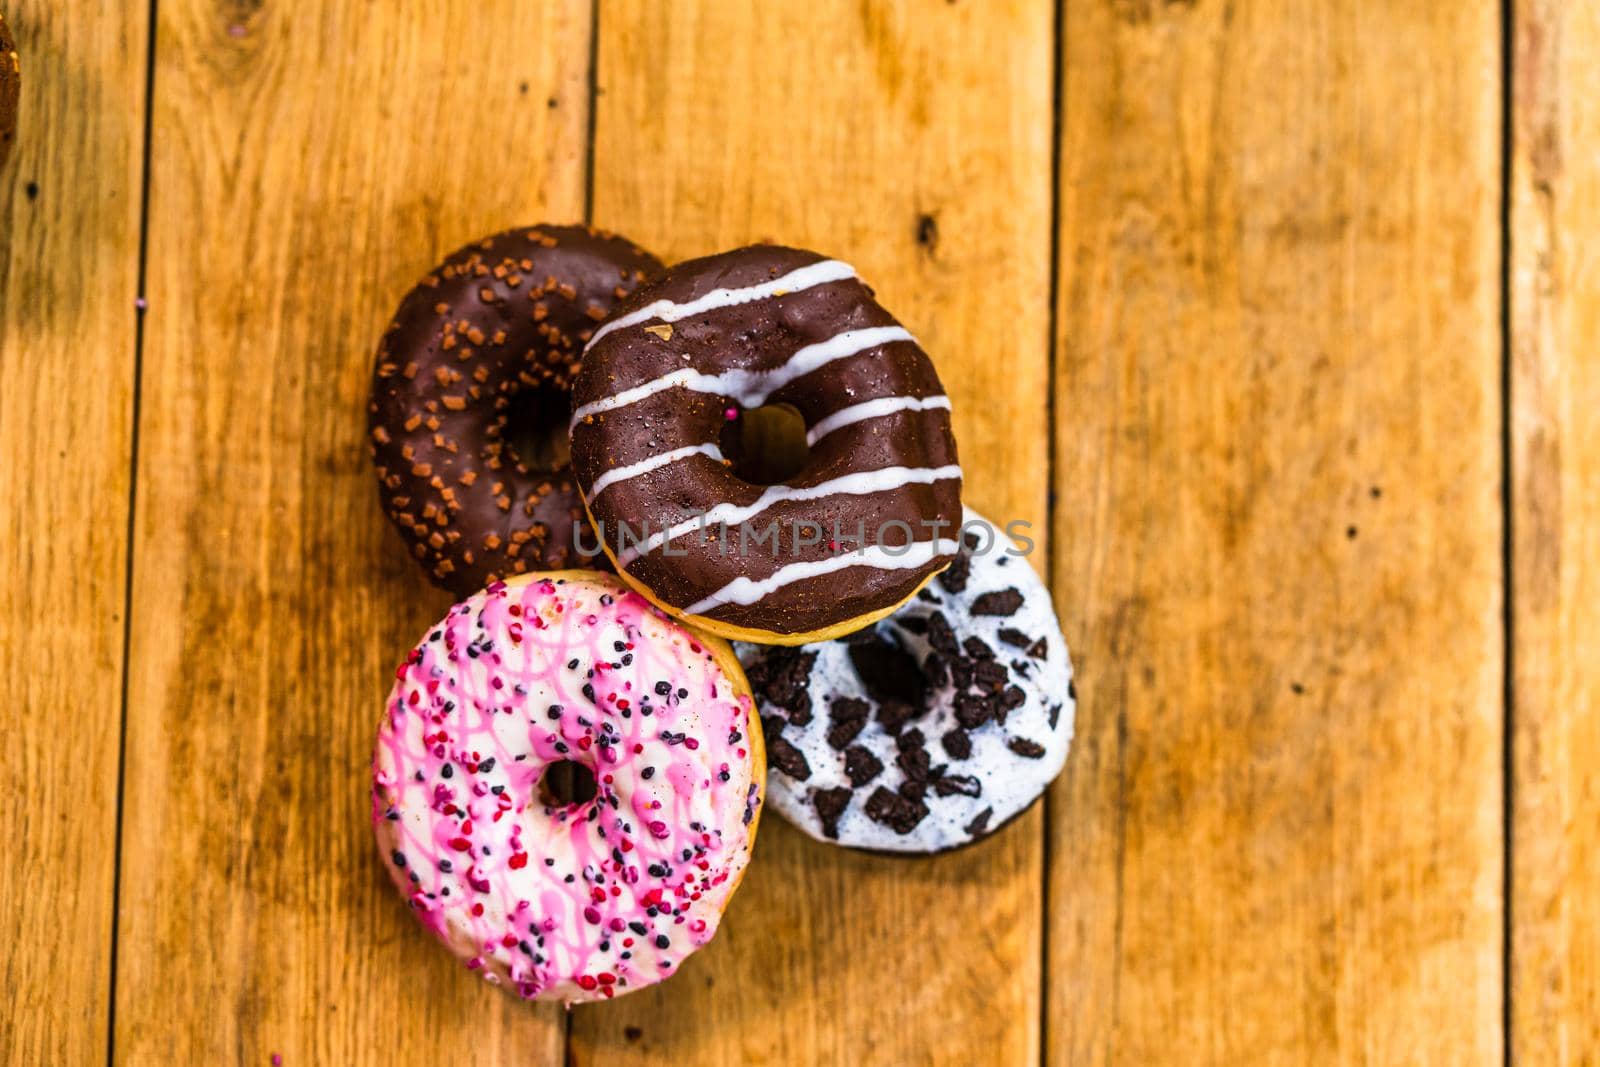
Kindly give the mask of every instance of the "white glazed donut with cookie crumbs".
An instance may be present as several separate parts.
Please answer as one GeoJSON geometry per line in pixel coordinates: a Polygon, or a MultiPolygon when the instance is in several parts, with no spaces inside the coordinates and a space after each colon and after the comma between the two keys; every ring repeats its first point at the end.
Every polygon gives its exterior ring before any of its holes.
{"type": "Polygon", "coordinates": [[[938,853],[981,840],[1027,809],[1063,768],[1072,737],[1075,702],[1070,658],[1048,591],[1020,550],[988,520],[965,508],[960,550],[954,564],[887,619],[844,639],[794,647],[736,646],[760,705],[770,767],[769,800],[780,814],[814,838],[860,849],[905,854],[938,853]]]}

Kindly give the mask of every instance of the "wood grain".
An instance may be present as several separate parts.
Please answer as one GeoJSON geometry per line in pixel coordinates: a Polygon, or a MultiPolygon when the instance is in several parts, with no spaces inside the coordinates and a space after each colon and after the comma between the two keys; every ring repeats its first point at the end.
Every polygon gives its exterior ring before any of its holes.
{"type": "Polygon", "coordinates": [[[380,514],[365,445],[365,401],[375,341],[404,291],[448,250],[493,230],[546,217],[569,220],[583,214],[590,3],[371,3],[162,1],[158,34],[149,252],[150,285],[134,559],[134,600],[115,1052],[122,1063],[266,1063],[275,1051],[289,1064],[553,1061],[561,1053],[561,1015],[524,1006],[472,978],[416,926],[388,882],[371,836],[368,770],[374,731],[394,665],[449,600],[427,588],[380,514]]]}
{"type": "Polygon", "coordinates": [[[23,68],[19,135],[9,160],[0,169],[0,502],[0,675],[8,683],[0,714],[9,787],[0,793],[0,983],[7,995],[0,1013],[0,1062],[19,1064],[100,1062],[105,1058],[110,970],[135,338],[146,26],[140,4],[109,11],[84,0],[6,3],[23,68]]]}
{"type": "Polygon", "coordinates": [[[1600,368],[1594,356],[1600,337],[1596,254],[1590,246],[1600,218],[1600,164],[1593,151],[1600,138],[1600,11],[1592,5],[1533,0],[1515,5],[1511,126],[1511,427],[1512,457],[1514,813],[1513,832],[1512,1053],[1519,1064],[1579,1064],[1600,1060],[1600,933],[1593,916],[1600,893],[1600,830],[1595,798],[1600,792],[1600,666],[1593,641],[1600,625],[1600,558],[1595,547],[1600,518],[1600,368]]]}
{"type": "Polygon", "coordinates": [[[1122,0],[1066,4],[1058,368],[1056,591],[1081,654],[1079,743],[1052,804],[1048,1059],[1055,1063],[1484,1063],[1501,1057],[1501,554],[1498,299],[1498,6],[1485,0],[1447,4],[1311,0],[1122,0]]]}
{"type": "MultiPolygon", "coordinates": [[[[815,248],[852,261],[932,353],[954,405],[969,502],[994,517],[1044,522],[1046,507],[1052,21],[1040,4],[666,4],[606,1],[600,9],[594,218],[675,260],[768,238],[815,248]]],[[[672,981],[601,1008],[579,1008],[573,1015],[570,1057],[575,1064],[1023,1063],[1039,1057],[1041,819],[1037,810],[986,843],[942,858],[913,861],[868,857],[813,843],[774,818],[764,821],[754,863],[717,939],[672,981]]]]}

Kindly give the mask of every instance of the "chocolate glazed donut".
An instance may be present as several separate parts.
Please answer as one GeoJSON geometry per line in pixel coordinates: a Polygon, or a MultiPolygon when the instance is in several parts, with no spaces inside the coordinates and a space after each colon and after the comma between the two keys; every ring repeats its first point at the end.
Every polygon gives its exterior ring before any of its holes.
{"type": "Polygon", "coordinates": [[[662,267],[658,259],[622,238],[580,226],[540,226],[503,232],[457,250],[405,297],[378,348],[369,408],[371,444],[384,509],[434,583],[461,597],[509,575],[583,564],[574,544],[574,524],[583,522],[582,504],[568,466],[528,462],[509,438],[518,431],[523,401],[536,396],[558,400],[557,425],[570,409],[566,399],[586,341],[616,303],[662,267]]]}
{"type": "Polygon", "coordinates": [[[18,103],[20,86],[20,64],[15,42],[2,16],[0,16],[0,165],[3,165],[10,151],[17,124],[18,103]]]}
{"type": "Polygon", "coordinates": [[[858,629],[891,611],[956,556],[961,482],[947,399],[929,358],[848,265],[808,251],[762,245],[680,264],[624,302],[591,339],[574,392],[572,452],[575,473],[604,543],[626,580],[666,609],[725,637],[783,645],[820,640],[858,629]],[[781,485],[752,484],[738,477],[718,445],[723,428],[742,412],[769,404],[789,404],[804,419],[809,454],[799,472],[781,485]]]}

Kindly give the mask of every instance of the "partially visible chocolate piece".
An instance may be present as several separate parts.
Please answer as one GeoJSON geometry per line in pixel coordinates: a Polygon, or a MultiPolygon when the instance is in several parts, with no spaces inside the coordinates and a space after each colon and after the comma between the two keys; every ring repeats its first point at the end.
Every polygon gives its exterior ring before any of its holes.
{"type": "Polygon", "coordinates": [[[904,725],[920,714],[920,709],[902,701],[889,700],[879,705],[876,717],[890,735],[898,734],[904,725]]]}
{"type": "Polygon", "coordinates": [[[945,656],[960,656],[961,649],[948,620],[941,612],[935,611],[928,618],[928,638],[930,646],[936,651],[945,656]]]}
{"type": "Polygon", "coordinates": [[[517,452],[517,437],[541,418],[559,441],[570,410],[568,394],[579,367],[584,343],[617,302],[662,268],[659,261],[627,240],[581,226],[534,226],[499,233],[455,251],[405,297],[377,349],[369,407],[370,442],[384,510],[435,584],[464,597],[495,579],[530,571],[599,564],[579,553],[574,532],[585,525],[583,505],[568,465],[533,461],[517,452]],[[527,412],[527,402],[548,398],[555,410],[527,412]]]}
{"type": "Polygon", "coordinates": [[[938,775],[931,780],[931,784],[935,792],[940,796],[963,795],[971,797],[978,797],[982,794],[981,782],[975,776],[960,776],[938,775]]]}
{"type": "Polygon", "coordinates": [[[1010,676],[1006,666],[992,659],[987,659],[977,663],[974,668],[974,683],[983,692],[996,692],[1005,687],[1010,676]]]}
{"type": "Polygon", "coordinates": [[[785,710],[790,725],[805,726],[812,720],[812,706],[809,688],[810,673],[816,658],[816,652],[804,652],[798,648],[774,646],[768,655],[750,668],[747,675],[753,691],[763,704],[785,710]]]}
{"type": "Polygon", "coordinates": [[[853,791],[842,786],[823,790],[818,790],[813,793],[813,804],[818,814],[824,836],[831,839],[838,840],[838,821],[850,802],[853,791]]]}
{"type": "Polygon", "coordinates": [[[970,737],[964,730],[954,729],[947,732],[941,739],[941,744],[948,755],[953,759],[962,760],[969,758],[972,750],[970,737]]]}
{"type": "Polygon", "coordinates": [[[961,648],[968,657],[978,660],[994,660],[994,652],[982,638],[973,634],[962,641],[961,648]]]}
{"type": "Polygon", "coordinates": [[[1008,742],[1008,748],[1015,753],[1026,758],[1034,759],[1041,758],[1045,753],[1045,747],[1030,740],[1022,738],[1011,738],[1008,742]]]}
{"type": "Polygon", "coordinates": [[[956,718],[962,729],[969,731],[977,729],[994,716],[995,708],[990,698],[967,694],[960,694],[956,698],[954,707],[956,718]]]}
{"type": "Polygon", "coordinates": [[[965,591],[969,580],[971,564],[970,548],[959,553],[948,568],[937,577],[937,581],[950,593],[957,594],[965,591]]]}
{"type": "Polygon", "coordinates": [[[904,778],[899,784],[896,791],[903,797],[909,800],[920,802],[925,799],[928,785],[926,779],[920,779],[904,778]]]}
{"type": "Polygon", "coordinates": [[[975,838],[983,835],[986,831],[993,812],[993,808],[987,808],[975,817],[965,828],[966,832],[971,836],[975,838]]]}
{"type": "Polygon", "coordinates": [[[928,807],[920,801],[907,798],[880,786],[875,789],[865,805],[866,814],[874,821],[889,827],[897,833],[903,835],[911,833],[928,813],[928,807]]]}
{"type": "Polygon", "coordinates": [[[804,781],[810,777],[811,770],[803,752],[782,737],[783,721],[775,716],[767,716],[762,719],[768,762],[775,769],[798,781],[804,781]]]}
{"type": "Polygon", "coordinates": [[[867,749],[853,744],[845,750],[845,772],[853,787],[859,788],[872,780],[883,770],[883,763],[867,749]]]}
{"type": "Polygon", "coordinates": [[[987,615],[1008,617],[1015,614],[1024,601],[1022,595],[1016,588],[1009,588],[1004,590],[982,594],[973,601],[971,611],[973,615],[987,615]]]}
{"type": "Polygon", "coordinates": [[[929,754],[925,748],[919,746],[905,748],[901,750],[896,762],[899,768],[910,781],[924,781],[929,778],[930,760],[929,754]]]}
{"type": "Polygon", "coordinates": [[[1014,628],[1007,627],[999,630],[998,635],[1001,641],[1014,647],[1024,649],[1029,646],[1031,639],[1023,632],[1014,628]]]}
{"type": "Polygon", "coordinates": [[[20,61],[14,39],[2,16],[0,16],[0,165],[4,164],[13,143],[17,126],[20,91],[20,61]]]}
{"type": "Polygon", "coordinates": [[[852,698],[837,698],[831,704],[829,710],[831,724],[827,734],[827,740],[831,747],[841,750],[848,746],[865,726],[869,711],[869,705],[864,701],[852,698]]]}

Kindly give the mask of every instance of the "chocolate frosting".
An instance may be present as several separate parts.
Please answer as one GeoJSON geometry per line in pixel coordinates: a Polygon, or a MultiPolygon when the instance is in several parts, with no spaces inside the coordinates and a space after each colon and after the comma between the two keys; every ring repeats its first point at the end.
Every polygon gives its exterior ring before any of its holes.
{"type": "Polygon", "coordinates": [[[457,250],[405,297],[377,352],[369,409],[371,444],[384,509],[435,583],[461,597],[512,574],[590,563],[574,549],[574,524],[584,522],[582,504],[568,466],[543,471],[526,464],[507,443],[518,396],[532,390],[567,395],[580,364],[582,346],[616,303],[662,266],[659,261],[625,239],[580,226],[540,226],[503,232],[457,250]]]}
{"type": "Polygon", "coordinates": [[[14,39],[2,16],[0,16],[0,164],[4,164],[11,148],[17,126],[18,104],[20,92],[20,63],[14,39]]]}
{"type": "Polygon", "coordinates": [[[805,250],[757,246],[679,264],[620,304],[589,346],[574,389],[573,466],[594,518],[627,572],[670,606],[737,626],[782,634],[814,632],[895,604],[953,558],[960,519],[960,476],[947,399],[930,359],[847,266],[805,250]],[[812,440],[805,466],[780,488],[751,484],[737,477],[716,444],[730,417],[761,403],[786,403],[800,411],[812,440]],[[669,526],[691,522],[720,505],[728,522],[673,538],[660,535],[669,526]],[[659,536],[642,546],[621,537],[621,523],[659,536]],[[759,540],[771,525],[782,543],[759,540]],[[868,557],[854,554],[863,543],[878,550],[868,557]]]}

